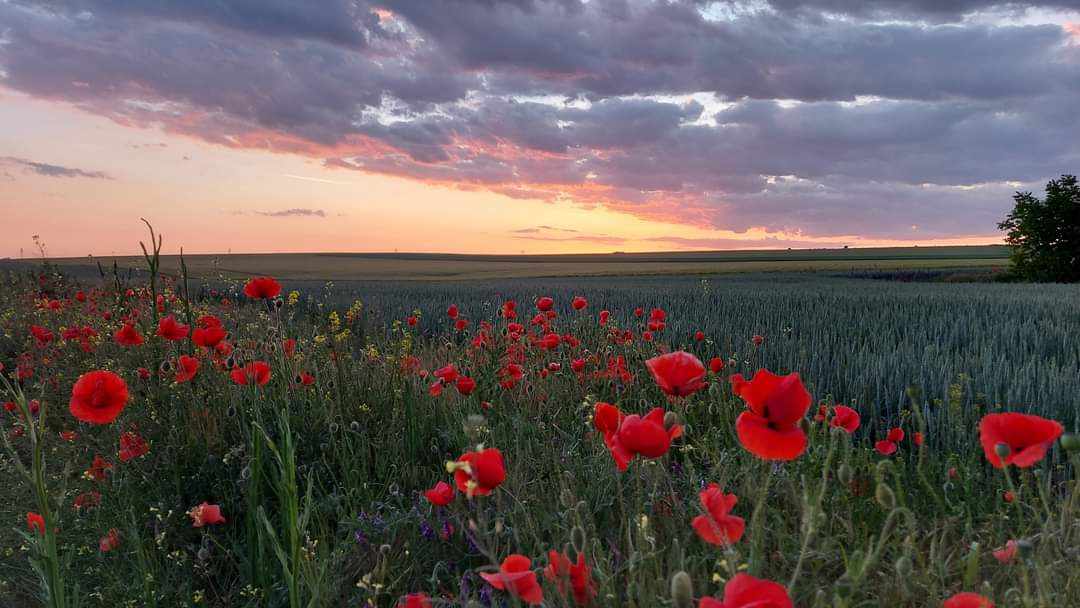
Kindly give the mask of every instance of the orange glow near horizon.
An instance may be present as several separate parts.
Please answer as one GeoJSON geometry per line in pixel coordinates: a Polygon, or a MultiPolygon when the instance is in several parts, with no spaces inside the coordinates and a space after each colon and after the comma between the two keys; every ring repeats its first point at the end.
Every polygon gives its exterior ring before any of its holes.
{"type": "MultiPolygon", "coordinates": [[[[304,142],[268,139],[262,150],[246,141],[234,146],[215,144],[155,128],[135,127],[90,114],[63,103],[40,100],[0,89],[0,208],[8,225],[0,257],[36,256],[31,235],[40,235],[52,257],[136,253],[145,233],[139,217],[148,218],[165,237],[165,253],[176,253],[181,245],[189,253],[320,252],[558,253],[700,249],[777,248],[794,241],[806,247],[978,244],[1000,242],[999,235],[975,235],[944,239],[881,240],[852,236],[819,238],[754,230],[741,233],[715,229],[665,216],[660,221],[646,219],[647,205],[637,216],[605,205],[601,186],[585,183],[573,187],[583,201],[550,201],[504,196],[477,184],[443,184],[324,166],[319,158],[289,153],[288,145],[303,146],[304,142]],[[7,159],[22,159],[107,174],[111,179],[45,176],[7,159]],[[322,215],[280,215],[289,210],[312,210],[322,215]]],[[[545,193],[548,184],[514,184],[528,192],[545,193]]]]}

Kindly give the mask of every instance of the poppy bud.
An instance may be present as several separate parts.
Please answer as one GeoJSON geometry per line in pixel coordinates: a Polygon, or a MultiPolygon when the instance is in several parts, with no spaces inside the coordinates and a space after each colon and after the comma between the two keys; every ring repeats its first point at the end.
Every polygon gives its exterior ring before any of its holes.
{"type": "Polygon", "coordinates": [[[679,571],[672,577],[671,584],[671,596],[673,605],[677,608],[693,608],[693,588],[690,576],[684,571],[679,571]]]}
{"type": "Polygon", "coordinates": [[[1073,453],[1080,451],[1080,435],[1073,433],[1067,433],[1061,436],[1060,442],[1062,447],[1066,452],[1073,453]]]}
{"type": "Polygon", "coordinates": [[[894,565],[897,575],[902,579],[906,579],[913,572],[913,564],[911,559],[908,555],[904,555],[897,559],[894,565]]]}
{"type": "Polygon", "coordinates": [[[229,406],[231,407],[227,408],[226,413],[227,417],[235,417],[237,412],[235,406],[229,406]]]}
{"type": "Polygon", "coordinates": [[[894,493],[888,485],[880,482],[877,486],[875,493],[875,497],[878,503],[884,508],[888,510],[895,508],[896,502],[896,498],[894,493]]]}
{"type": "Polygon", "coordinates": [[[909,399],[913,402],[917,402],[921,401],[922,397],[922,389],[917,385],[909,385],[906,389],[906,393],[909,399]]]}
{"type": "Polygon", "coordinates": [[[251,476],[251,471],[250,466],[245,466],[241,471],[241,479],[246,480],[250,478],[251,476]]]}
{"type": "Polygon", "coordinates": [[[336,422],[332,422],[331,424],[330,422],[329,429],[331,434],[335,434],[339,431],[339,426],[336,422]]]}
{"type": "Polygon", "coordinates": [[[504,521],[500,518],[495,521],[494,530],[495,534],[501,534],[504,529],[504,521]]]}
{"type": "Polygon", "coordinates": [[[574,499],[572,494],[569,490],[564,488],[560,494],[560,501],[564,508],[568,509],[573,507],[574,503],[574,499]]]}
{"type": "Polygon", "coordinates": [[[799,424],[803,432],[807,434],[811,433],[812,428],[809,419],[805,418],[800,419],[799,424]]]}
{"type": "Polygon", "coordinates": [[[1017,549],[1019,554],[1022,559],[1026,559],[1031,557],[1034,547],[1030,540],[1025,539],[1021,539],[1017,541],[1017,549]]]}
{"type": "Polygon", "coordinates": [[[350,423],[350,430],[354,432],[359,432],[360,428],[360,424],[356,421],[354,421],[350,423]]]}
{"type": "Polygon", "coordinates": [[[673,411],[667,411],[664,416],[664,426],[665,430],[669,430],[673,427],[679,424],[679,417],[677,413],[673,411]]]}
{"type": "Polygon", "coordinates": [[[571,533],[571,543],[577,553],[584,553],[587,541],[586,535],[584,529],[579,526],[573,526],[571,533]]]}
{"type": "Polygon", "coordinates": [[[846,463],[842,463],[837,470],[837,475],[840,482],[846,485],[852,484],[853,478],[853,469],[846,463]]]}
{"type": "Polygon", "coordinates": [[[172,372],[172,364],[170,360],[166,360],[161,363],[160,367],[160,371],[165,374],[172,372]]]}
{"type": "Polygon", "coordinates": [[[995,454],[1003,461],[1010,455],[1011,451],[1010,447],[1005,443],[1002,442],[995,445],[994,450],[995,454]]]}

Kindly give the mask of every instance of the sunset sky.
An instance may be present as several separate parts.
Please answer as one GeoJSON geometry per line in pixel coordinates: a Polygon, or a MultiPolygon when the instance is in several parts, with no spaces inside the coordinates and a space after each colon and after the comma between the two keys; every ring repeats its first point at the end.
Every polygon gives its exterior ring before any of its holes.
{"type": "Polygon", "coordinates": [[[156,0],[141,2],[114,0],[0,1],[0,209],[6,224],[0,257],[36,254],[31,236],[39,234],[51,256],[135,253],[145,217],[166,235],[166,252],[378,251],[525,253],[977,243],[1000,242],[996,227],[1017,189],[1040,191],[1047,178],[1080,171],[1080,0],[999,3],[985,0],[318,0],[156,0]]]}

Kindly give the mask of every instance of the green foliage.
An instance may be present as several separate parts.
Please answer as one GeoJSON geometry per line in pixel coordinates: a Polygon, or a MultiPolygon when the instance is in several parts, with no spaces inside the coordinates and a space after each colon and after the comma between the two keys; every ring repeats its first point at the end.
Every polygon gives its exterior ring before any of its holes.
{"type": "Polygon", "coordinates": [[[1015,206],[1011,213],[999,225],[999,229],[1006,231],[1006,242],[1014,249],[1011,257],[1014,273],[1024,279],[1034,281],[1063,282],[1080,282],[1080,187],[1075,176],[1064,175],[1059,179],[1048,181],[1045,191],[1045,198],[1041,200],[1029,192],[1017,192],[1014,196],[1015,206]]]}
{"type": "MultiPolygon", "coordinates": [[[[0,462],[11,482],[0,487],[0,595],[0,606],[39,606],[42,584],[29,561],[44,555],[24,533],[25,513],[39,505],[37,488],[16,477],[17,460],[45,454],[40,486],[48,488],[56,529],[56,577],[85,607],[142,606],[282,607],[393,606],[406,592],[428,592],[439,607],[484,602],[513,604],[477,577],[511,553],[528,555],[539,572],[547,563],[547,551],[570,547],[586,556],[599,591],[595,606],[660,607],[721,594],[724,582],[743,570],[790,586],[797,606],[936,606],[955,591],[980,591],[1004,606],[1080,604],[1075,568],[1080,502],[1075,459],[1056,446],[1041,465],[1006,478],[985,463],[975,429],[982,414],[1007,408],[1037,411],[1075,429],[1080,360],[1077,286],[900,284],[799,274],[713,279],[556,280],[447,285],[341,284],[321,295],[315,285],[285,284],[316,296],[284,297],[280,306],[236,301],[237,285],[204,286],[190,303],[180,288],[161,281],[164,313],[217,314],[229,330],[235,358],[269,360],[275,375],[262,387],[234,385],[210,354],[152,337],[149,288],[119,279],[75,286],[63,277],[7,277],[0,291],[0,350],[9,375],[18,354],[30,353],[37,373],[21,383],[26,395],[49,405],[40,419],[42,444],[11,434],[26,422],[3,418],[13,448],[0,462]],[[795,462],[774,465],[753,459],[736,441],[733,421],[744,406],[724,381],[728,373],[750,374],[759,367],[800,372],[818,400],[855,406],[863,426],[850,438],[808,421],[811,448],[795,462]],[[504,298],[516,299],[526,323],[540,294],[589,297],[587,311],[560,310],[557,327],[583,342],[554,352],[527,351],[527,387],[506,391],[498,386],[499,353],[470,346],[481,320],[505,327],[495,313],[504,298]],[[608,400],[635,414],[657,405],[677,411],[687,430],[664,459],[636,462],[621,475],[588,419],[596,400],[608,400]],[[480,443],[503,450],[508,478],[493,494],[434,509],[420,493],[447,476],[444,464],[480,443]],[[64,408],[74,378],[94,367],[122,372],[134,395],[118,424],[106,427],[79,425],[64,408]],[[642,363],[662,345],[729,362],[707,390],[670,404],[650,379],[642,363]],[[701,511],[697,494],[710,481],[740,497],[732,513],[747,520],[747,537],[728,550],[706,545],[689,524],[701,511]],[[478,381],[476,393],[428,395],[429,381],[402,367],[411,354],[429,371],[451,362],[478,381]],[[56,329],[94,324],[102,330],[90,353],[66,343],[38,349],[26,332],[32,322],[56,329]],[[608,333],[614,325],[641,334],[634,307],[664,306],[670,322],[654,342],[615,343],[608,333]],[[193,381],[178,384],[166,373],[139,380],[137,368],[157,369],[183,352],[201,357],[202,366],[193,381]],[[137,307],[147,345],[122,349],[108,338],[117,321],[137,307]],[[927,436],[920,448],[908,440],[887,460],[870,446],[895,424],[927,436]],[[129,463],[116,461],[117,433],[133,429],[147,439],[152,450],[129,463]],[[195,529],[186,513],[202,501],[219,504],[228,523],[195,529]],[[1022,560],[1000,565],[989,553],[1014,538],[1027,542],[1022,560]],[[619,383],[592,374],[620,355],[635,378],[619,383]],[[116,465],[106,480],[94,481],[82,474],[97,453],[116,465]],[[443,311],[453,302],[472,323],[463,333],[452,329],[443,311]],[[97,287],[97,309],[70,303],[71,292],[97,287]],[[121,531],[121,547],[103,554],[96,542],[111,527],[121,531]],[[75,496],[100,491],[100,508],[73,509],[75,496]],[[594,356],[584,377],[569,372],[571,358],[594,356]],[[41,297],[65,300],[58,312],[37,306],[41,297]],[[418,307],[425,311],[415,328],[400,321],[418,307]],[[596,311],[613,310],[608,329],[597,326],[596,311]],[[279,346],[285,337],[298,340],[291,358],[279,346]],[[562,370],[541,379],[538,371],[554,361],[562,370]],[[1018,500],[1008,504],[997,498],[1012,486],[1018,500]],[[307,387],[294,380],[301,371],[315,376],[307,387]],[[75,442],[58,439],[67,429],[79,432],[75,442]],[[700,343],[690,337],[700,327],[709,337],[700,343]]],[[[541,575],[548,606],[563,607],[574,603],[541,575]]]]}

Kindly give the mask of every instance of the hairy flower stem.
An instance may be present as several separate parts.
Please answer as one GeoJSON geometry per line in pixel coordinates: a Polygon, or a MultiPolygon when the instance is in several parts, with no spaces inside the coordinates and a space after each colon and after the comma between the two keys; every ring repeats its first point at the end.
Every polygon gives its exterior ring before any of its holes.
{"type": "Polygon", "coordinates": [[[817,531],[817,522],[820,516],[823,499],[826,492],[830,469],[835,451],[837,433],[842,431],[829,432],[830,436],[825,460],[822,469],[820,484],[816,495],[804,514],[803,529],[803,537],[798,559],[791,578],[787,586],[789,594],[792,592],[800,574],[811,543],[817,531]]]}
{"type": "Polygon", "coordinates": [[[761,553],[763,544],[762,540],[762,521],[765,503],[769,493],[769,488],[772,478],[771,463],[763,462],[766,469],[765,479],[753,510],[751,521],[751,545],[749,569],[750,573],[756,576],[760,575],[763,565],[761,553]]]}

